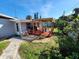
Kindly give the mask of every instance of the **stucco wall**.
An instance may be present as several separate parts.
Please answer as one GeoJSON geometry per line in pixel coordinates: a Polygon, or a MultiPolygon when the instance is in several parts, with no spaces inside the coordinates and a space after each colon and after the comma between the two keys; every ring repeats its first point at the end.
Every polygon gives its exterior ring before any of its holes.
{"type": "Polygon", "coordinates": [[[15,29],[14,22],[9,21],[8,19],[4,19],[0,18],[0,38],[3,37],[10,36],[14,34],[15,34],[15,29]]]}
{"type": "Polygon", "coordinates": [[[26,23],[21,23],[21,28],[22,32],[25,32],[26,30],[26,23]]]}

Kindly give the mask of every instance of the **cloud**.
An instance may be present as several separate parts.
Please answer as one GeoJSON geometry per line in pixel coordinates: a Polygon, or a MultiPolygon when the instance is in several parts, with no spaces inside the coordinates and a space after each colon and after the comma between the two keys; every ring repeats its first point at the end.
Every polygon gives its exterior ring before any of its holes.
{"type": "Polygon", "coordinates": [[[73,13],[72,11],[68,11],[65,15],[69,15],[73,13]]]}
{"type": "Polygon", "coordinates": [[[28,0],[30,1],[24,0],[20,0],[22,1],[17,0],[18,3],[20,3],[16,5],[21,6],[19,7],[23,8],[23,10],[29,13],[33,13],[32,14],[35,12],[39,12],[37,11],[42,1],[43,0],[28,0]]]}
{"type": "Polygon", "coordinates": [[[40,9],[41,14],[45,17],[48,17],[50,12],[51,12],[51,10],[53,7],[51,2],[48,3],[43,5],[40,9]]]}

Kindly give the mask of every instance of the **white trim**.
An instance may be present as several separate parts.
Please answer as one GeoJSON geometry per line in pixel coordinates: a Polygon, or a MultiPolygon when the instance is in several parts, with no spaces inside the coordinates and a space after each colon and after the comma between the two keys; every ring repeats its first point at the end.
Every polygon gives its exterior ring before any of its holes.
{"type": "Polygon", "coordinates": [[[0,17],[1,16],[9,18],[13,18],[13,17],[0,13],[0,17]]]}
{"type": "Polygon", "coordinates": [[[0,13],[0,16],[4,17],[9,18],[12,20],[12,19],[17,20],[19,20],[17,18],[13,17],[0,13]]]}
{"type": "Polygon", "coordinates": [[[28,22],[32,22],[32,20],[21,20],[15,19],[17,20],[9,20],[17,23],[21,22],[20,23],[28,22]]]}

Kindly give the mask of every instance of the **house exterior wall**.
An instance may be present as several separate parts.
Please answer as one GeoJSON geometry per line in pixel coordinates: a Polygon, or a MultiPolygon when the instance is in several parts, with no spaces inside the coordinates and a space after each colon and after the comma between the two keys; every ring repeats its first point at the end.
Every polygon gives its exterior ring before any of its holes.
{"type": "Polygon", "coordinates": [[[25,32],[27,30],[26,27],[26,23],[21,23],[21,28],[22,32],[25,32]]]}
{"type": "Polygon", "coordinates": [[[9,21],[9,19],[4,19],[0,18],[0,38],[5,37],[7,37],[15,34],[15,27],[14,22],[9,21]]]}

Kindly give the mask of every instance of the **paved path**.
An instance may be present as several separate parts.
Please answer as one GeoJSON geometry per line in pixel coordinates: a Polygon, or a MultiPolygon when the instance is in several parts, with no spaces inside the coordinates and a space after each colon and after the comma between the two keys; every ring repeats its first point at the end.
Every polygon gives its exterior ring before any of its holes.
{"type": "Polygon", "coordinates": [[[18,50],[20,46],[20,43],[23,41],[17,38],[11,38],[10,40],[11,42],[8,47],[4,50],[2,56],[1,54],[0,59],[21,59],[18,53],[18,50]]]}

